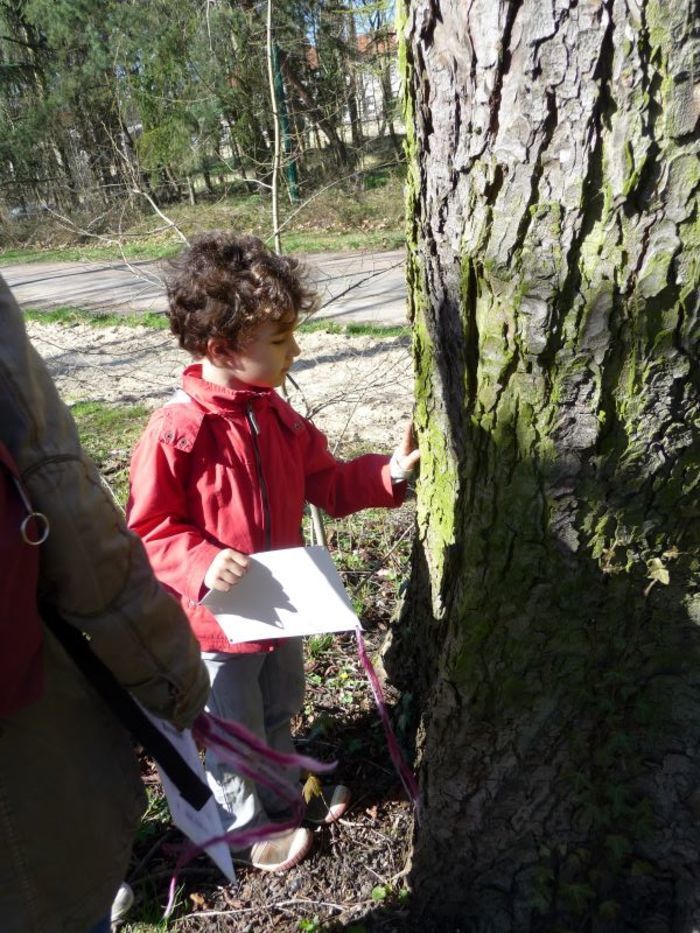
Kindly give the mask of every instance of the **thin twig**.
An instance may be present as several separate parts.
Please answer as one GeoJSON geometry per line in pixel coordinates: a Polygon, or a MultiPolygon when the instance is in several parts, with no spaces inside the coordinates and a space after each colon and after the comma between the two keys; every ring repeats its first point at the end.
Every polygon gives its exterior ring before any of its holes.
{"type": "Polygon", "coordinates": [[[341,912],[355,905],[347,904],[340,904],[303,898],[297,898],[275,902],[269,904],[223,910],[214,910],[198,911],[179,917],[176,922],[182,922],[189,919],[195,919],[205,917],[213,917],[230,916],[253,912],[281,910],[287,912],[288,907],[324,907],[341,912]]]}
{"type": "Polygon", "coordinates": [[[131,189],[132,193],[143,197],[148,201],[155,213],[165,222],[167,226],[173,229],[184,243],[185,245],[189,245],[189,242],[187,238],[175,222],[171,220],[162,212],[153,199],[148,193],[137,187],[131,189]]]}
{"type": "Polygon", "coordinates": [[[343,297],[372,279],[398,268],[404,263],[404,259],[383,269],[377,270],[363,275],[363,278],[352,284],[320,306],[314,313],[317,314],[339,299],[343,297]]]}

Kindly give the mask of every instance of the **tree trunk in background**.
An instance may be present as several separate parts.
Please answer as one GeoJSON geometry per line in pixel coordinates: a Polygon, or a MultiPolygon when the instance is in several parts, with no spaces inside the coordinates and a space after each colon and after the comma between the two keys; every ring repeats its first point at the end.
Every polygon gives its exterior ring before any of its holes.
{"type": "Polygon", "coordinates": [[[416,832],[411,871],[415,928],[468,931],[688,931],[700,925],[700,744],[698,550],[698,189],[700,166],[692,79],[698,64],[697,16],[690,0],[580,0],[404,0],[410,234],[409,265],[417,388],[416,418],[422,455],[414,568],[401,619],[386,659],[396,683],[413,693],[424,817],[416,832]]]}
{"type": "Polygon", "coordinates": [[[347,15],[347,36],[346,40],[348,48],[352,51],[352,55],[348,54],[346,59],[347,77],[347,104],[351,130],[352,145],[356,152],[361,149],[364,139],[364,132],[360,116],[357,74],[357,65],[355,60],[358,50],[358,40],[356,24],[354,15],[350,10],[347,15]]]}
{"type": "Polygon", "coordinates": [[[382,95],[382,103],[384,116],[394,150],[399,158],[401,155],[401,145],[397,136],[394,125],[395,119],[396,103],[393,92],[391,82],[391,69],[388,60],[386,66],[381,65],[380,80],[382,95]]]}
{"type": "Polygon", "coordinates": [[[306,115],[324,134],[339,166],[347,166],[350,161],[346,147],[332,122],[325,117],[295,73],[284,50],[280,50],[280,67],[285,80],[291,92],[295,93],[306,109],[306,115]]]}

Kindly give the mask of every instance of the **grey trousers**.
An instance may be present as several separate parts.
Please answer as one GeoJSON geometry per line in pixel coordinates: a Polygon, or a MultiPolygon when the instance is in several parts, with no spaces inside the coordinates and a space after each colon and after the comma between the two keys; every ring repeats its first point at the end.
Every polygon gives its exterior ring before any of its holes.
{"type": "MultiPolygon", "coordinates": [[[[291,731],[291,718],[301,710],[304,694],[304,675],[302,638],[279,639],[274,652],[251,654],[234,654],[203,652],[202,657],[209,673],[211,692],[206,709],[216,715],[240,723],[275,750],[286,753],[294,752],[291,731]]],[[[225,830],[248,828],[264,822],[285,810],[287,803],[265,788],[235,772],[208,750],[204,761],[209,785],[214,793],[225,830]]],[[[298,768],[279,768],[278,773],[295,786],[300,777],[298,768]]]]}

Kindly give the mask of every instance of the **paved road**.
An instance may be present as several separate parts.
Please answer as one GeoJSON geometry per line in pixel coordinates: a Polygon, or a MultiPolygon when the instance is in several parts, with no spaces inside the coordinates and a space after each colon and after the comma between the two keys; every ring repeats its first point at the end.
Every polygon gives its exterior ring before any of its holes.
{"type": "MultiPolygon", "coordinates": [[[[26,308],[48,308],[66,306],[115,312],[164,310],[165,302],[158,262],[135,262],[129,266],[122,262],[95,263],[83,262],[62,263],[34,263],[0,267],[0,273],[11,287],[20,305],[26,308]]],[[[308,257],[308,264],[321,296],[321,309],[318,316],[344,322],[367,322],[390,325],[406,324],[405,254],[402,250],[382,253],[359,252],[338,254],[318,254],[308,257]]]]}

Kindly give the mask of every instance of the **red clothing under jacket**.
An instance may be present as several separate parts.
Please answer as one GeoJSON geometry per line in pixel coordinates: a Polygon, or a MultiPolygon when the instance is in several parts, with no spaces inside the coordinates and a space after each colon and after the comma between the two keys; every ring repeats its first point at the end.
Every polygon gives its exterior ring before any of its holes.
{"type": "Polygon", "coordinates": [[[301,526],[305,499],[337,517],[368,507],[390,507],[402,503],[406,484],[391,485],[388,457],[370,454],[345,463],[335,460],[328,450],[325,435],[297,413],[272,389],[237,390],[203,381],[199,363],[184,370],[183,391],[153,415],[134,452],[131,467],[131,490],[127,511],[128,525],[142,537],[154,570],[161,582],[179,597],[204,651],[247,652],[273,650],[270,641],[231,645],[211,613],[197,602],[202,597],[204,575],[219,550],[228,546],[246,554],[302,545],[301,526]]]}

